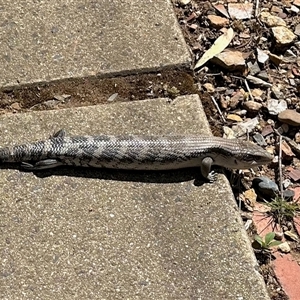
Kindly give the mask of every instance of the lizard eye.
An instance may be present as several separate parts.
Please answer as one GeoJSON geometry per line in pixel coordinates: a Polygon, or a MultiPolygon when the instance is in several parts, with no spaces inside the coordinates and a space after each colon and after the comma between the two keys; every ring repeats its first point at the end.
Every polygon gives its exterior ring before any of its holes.
{"type": "Polygon", "coordinates": [[[247,155],[249,154],[243,156],[243,160],[246,161],[250,162],[255,160],[255,158],[251,155],[247,155]]]}

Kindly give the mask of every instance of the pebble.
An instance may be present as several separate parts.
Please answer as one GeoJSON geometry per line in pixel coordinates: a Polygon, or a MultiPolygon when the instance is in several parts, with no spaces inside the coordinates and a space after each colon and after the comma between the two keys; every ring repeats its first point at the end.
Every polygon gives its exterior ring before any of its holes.
{"type": "MultiPolygon", "coordinates": [[[[294,198],[295,194],[295,192],[293,190],[287,189],[283,191],[283,196],[285,201],[290,201],[294,198]]],[[[291,184],[291,182],[288,178],[287,181],[289,181],[289,184],[291,184]]]]}
{"type": "Polygon", "coordinates": [[[242,122],[243,120],[241,117],[235,114],[228,114],[227,116],[227,120],[238,122],[242,122]]]}
{"type": "Polygon", "coordinates": [[[283,123],[285,123],[294,126],[300,126],[300,113],[299,113],[294,110],[288,109],[286,109],[282,111],[278,114],[278,119],[283,123]]]}
{"type": "Polygon", "coordinates": [[[281,243],[279,246],[278,244],[278,248],[281,252],[285,253],[289,253],[291,250],[291,249],[288,243],[286,242],[281,243]]]}
{"type": "Polygon", "coordinates": [[[264,65],[269,59],[269,55],[263,51],[261,49],[257,48],[257,58],[258,62],[264,65]]]}
{"type": "Polygon", "coordinates": [[[247,80],[255,85],[261,86],[264,87],[272,87],[272,84],[269,83],[265,81],[251,75],[248,75],[246,78],[247,80]]]}
{"type": "Polygon", "coordinates": [[[263,138],[262,134],[256,133],[253,137],[253,138],[258,145],[262,146],[266,146],[267,144],[265,141],[264,136],[263,138]]]}
{"type": "Polygon", "coordinates": [[[272,27],[272,32],[275,38],[277,46],[283,47],[291,44],[297,36],[290,30],[287,28],[282,26],[272,27]]]}
{"type": "Polygon", "coordinates": [[[225,18],[219,16],[213,15],[208,15],[207,17],[212,27],[219,29],[223,27],[224,27],[229,24],[229,20],[225,18]]]}
{"type": "Polygon", "coordinates": [[[273,96],[277,99],[281,99],[283,98],[283,94],[280,89],[279,86],[275,86],[275,85],[271,87],[271,91],[273,96]]]}
{"type": "Polygon", "coordinates": [[[262,104],[254,101],[249,100],[251,101],[248,101],[244,102],[243,106],[248,112],[253,113],[258,113],[262,106],[262,104]]]}
{"type": "Polygon", "coordinates": [[[278,115],[279,118],[279,114],[286,110],[287,108],[287,102],[284,100],[278,101],[280,100],[275,99],[271,99],[267,101],[267,108],[268,110],[271,115],[278,115]]]}
{"type": "Polygon", "coordinates": [[[262,198],[267,199],[273,198],[278,194],[279,190],[278,185],[273,181],[267,177],[263,176],[261,176],[253,179],[252,186],[255,190],[258,195],[262,198]]]}
{"type": "Polygon", "coordinates": [[[286,26],[286,22],[281,18],[276,16],[273,16],[271,13],[267,12],[261,12],[260,17],[261,21],[270,27],[279,26],[286,26]]]}

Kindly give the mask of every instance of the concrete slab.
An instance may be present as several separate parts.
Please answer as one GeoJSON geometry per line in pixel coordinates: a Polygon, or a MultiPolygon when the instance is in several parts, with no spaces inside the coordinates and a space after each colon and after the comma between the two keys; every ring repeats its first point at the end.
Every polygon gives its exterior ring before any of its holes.
{"type": "Polygon", "coordinates": [[[91,76],[98,76],[133,73],[137,71],[152,71],[167,67],[186,66],[190,64],[191,59],[169,0],[142,1],[138,0],[66,1],[27,1],[17,0],[13,3],[9,0],[3,0],[0,7],[1,15],[0,52],[0,86],[13,86],[21,84],[91,76]]]}
{"type": "MultiPolygon", "coordinates": [[[[194,180],[199,170],[153,173],[116,172],[99,170],[78,169],[56,169],[42,177],[12,169],[2,169],[0,179],[0,245],[1,261],[0,278],[1,294],[4,299],[212,299],[244,299],[267,300],[268,296],[240,218],[227,180],[221,174],[213,185],[194,180]]],[[[43,112],[0,116],[1,146],[44,138],[56,130],[63,127],[72,134],[95,134],[99,133],[118,134],[172,134],[210,133],[198,96],[178,97],[172,104],[166,99],[162,99],[43,112]]]]}

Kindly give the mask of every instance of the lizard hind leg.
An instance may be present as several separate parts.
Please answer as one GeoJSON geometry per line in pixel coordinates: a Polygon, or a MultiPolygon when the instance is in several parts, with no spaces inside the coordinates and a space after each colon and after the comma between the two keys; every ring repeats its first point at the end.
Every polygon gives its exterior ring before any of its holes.
{"type": "Polygon", "coordinates": [[[21,168],[22,168],[29,171],[40,170],[54,168],[63,165],[63,163],[55,159],[45,159],[32,164],[27,162],[22,162],[21,164],[21,168]]]}

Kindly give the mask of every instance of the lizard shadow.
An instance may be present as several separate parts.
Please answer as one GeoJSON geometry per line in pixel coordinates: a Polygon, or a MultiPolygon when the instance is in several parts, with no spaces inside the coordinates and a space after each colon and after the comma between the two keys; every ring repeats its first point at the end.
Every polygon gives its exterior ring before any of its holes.
{"type": "Polygon", "coordinates": [[[120,181],[142,182],[149,183],[176,183],[194,180],[194,186],[200,186],[209,181],[201,176],[200,168],[191,168],[175,170],[153,171],[128,170],[116,169],[103,169],[66,166],[57,167],[57,168],[34,171],[27,171],[21,168],[19,163],[8,163],[0,165],[0,169],[13,169],[21,171],[19,172],[31,173],[40,178],[46,178],[52,176],[65,176],[107,180],[120,181]]]}

